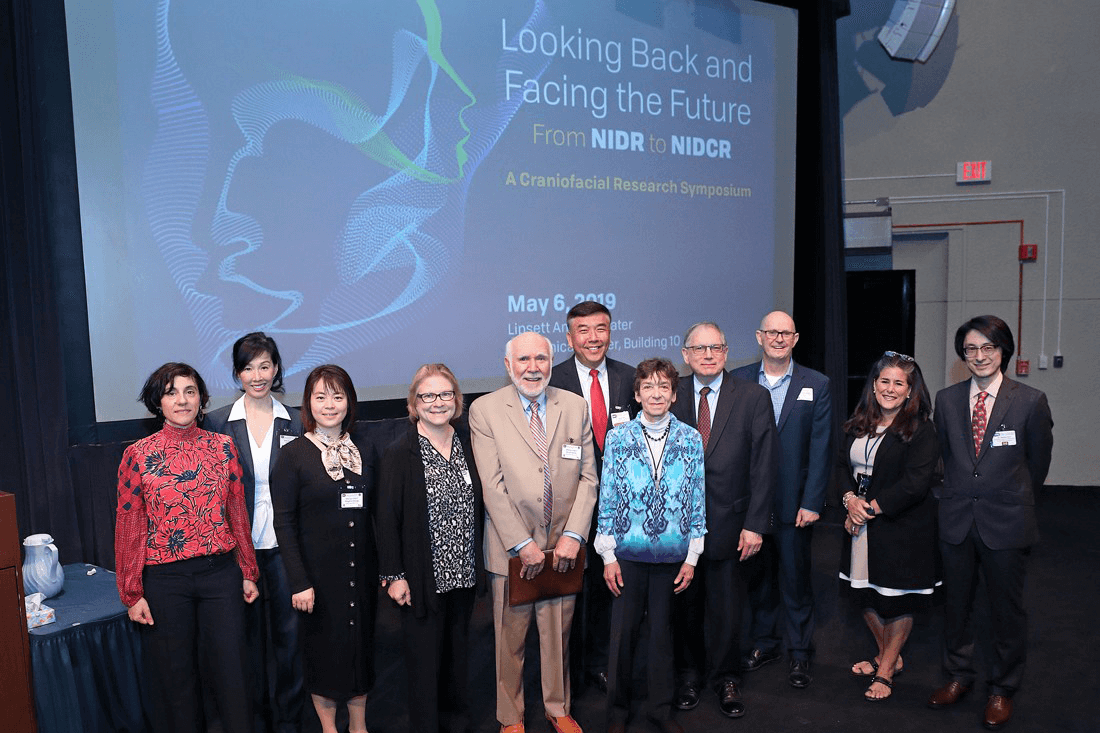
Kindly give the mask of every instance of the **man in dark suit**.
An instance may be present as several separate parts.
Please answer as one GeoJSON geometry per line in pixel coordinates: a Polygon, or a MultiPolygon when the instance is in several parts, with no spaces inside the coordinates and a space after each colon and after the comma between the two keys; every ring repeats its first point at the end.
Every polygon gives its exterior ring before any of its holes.
{"type": "Polygon", "coordinates": [[[1015,350],[1010,328],[999,317],[987,315],[973,318],[960,326],[955,335],[955,349],[973,377],[937,393],[934,417],[943,453],[944,483],[939,502],[939,525],[945,599],[944,668],[951,681],[933,693],[927,703],[934,708],[952,705],[968,692],[977,677],[973,664],[974,638],[972,606],[980,568],[989,601],[993,643],[988,681],[989,691],[983,724],[994,731],[1011,720],[1012,698],[1022,680],[1026,653],[1027,619],[1023,603],[1027,558],[1039,535],[1033,504],[1048,472],[1053,444],[1051,411],[1044,393],[1003,376],[1015,350]]]}
{"type": "Polygon", "coordinates": [[[732,375],[724,370],[728,349],[724,335],[716,324],[707,322],[694,325],[686,332],[682,354],[694,377],[681,380],[672,412],[678,419],[698,429],[703,438],[704,450],[707,530],[705,548],[693,584],[676,599],[674,610],[674,644],[680,687],[675,704],[683,711],[697,706],[701,687],[707,681],[717,693],[721,712],[732,719],[745,714],[740,691],[741,656],[740,652],[741,608],[745,592],[739,564],[757,553],[770,526],[779,448],[769,392],[757,384],[732,375]]]}
{"type": "Polygon", "coordinates": [[[811,657],[814,626],[811,562],[812,525],[821,517],[830,473],[832,408],[829,378],[792,361],[792,351],[799,338],[792,318],[784,311],[775,311],[765,316],[755,336],[763,351],[763,360],[732,371],[732,375],[757,383],[768,390],[778,432],[780,453],[773,514],[773,534],[766,536],[749,584],[751,652],[742,659],[742,669],[750,672],[780,657],[780,629],[790,657],[789,683],[796,688],[806,688],[812,680],[811,657]]]}
{"type": "MultiPolygon", "coordinates": [[[[584,301],[573,306],[567,314],[567,341],[574,355],[556,365],[551,372],[550,386],[566,390],[584,397],[590,409],[597,474],[601,475],[604,441],[607,430],[630,420],[637,412],[633,391],[634,367],[605,357],[610,343],[611,323],[610,311],[602,304],[594,301],[584,301]]],[[[584,592],[579,596],[581,625],[573,637],[572,658],[578,682],[589,682],[606,694],[608,681],[608,656],[610,635],[611,595],[603,578],[603,563],[598,553],[590,553],[585,574],[584,592]]],[[[592,522],[590,542],[594,539],[596,521],[592,522]]]]}

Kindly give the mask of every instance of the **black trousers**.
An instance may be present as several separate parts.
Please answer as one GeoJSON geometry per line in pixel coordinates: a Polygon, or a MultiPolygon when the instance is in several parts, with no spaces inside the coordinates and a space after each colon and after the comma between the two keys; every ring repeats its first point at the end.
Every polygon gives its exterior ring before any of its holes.
{"type": "Polygon", "coordinates": [[[222,728],[227,733],[248,733],[251,729],[251,701],[248,694],[245,646],[244,603],[242,593],[242,576],[234,552],[157,565],[147,565],[143,571],[144,597],[149,605],[154,625],[141,625],[144,667],[156,717],[154,728],[160,733],[197,733],[203,730],[199,659],[203,660],[201,672],[213,693],[222,728]]]}
{"type": "Polygon", "coordinates": [[[298,614],[291,605],[291,593],[284,565],[278,548],[255,550],[260,574],[259,596],[253,604],[246,606],[246,640],[251,675],[250,679],[256,732],[273,731],[277,733],[298,733],[304,704],[303,665],[298,646],[298,614]]]}
{"type": "Polygon", "coordinates": [[[800,528],[790,525],[779,525],[773,535],[765,535],[760,553],[746,564],[754,564],[748,586],[751,615],[749,623],[749,635],[754,647],[769,653],[778,651],[784,641],[791,659],[807,660],[811,657],[814,628],[812,581],[811,576],[811,553],[812,527],[800,528]]]}
{"type": "Polygon", "coordinates": [[[686,591],[676,596],[673,603],[673,627],[676,670],[681,683],[691,681],[708,683],[716,688],[728,680],[740,685],[741,678],[740,649],[740,637],[742,629],[742,606],[745,594],[738,553],[729,559],[719,560],[707,559],[704,553],[698,564],[693,582],[686,591]]]}
{"type": "Polygon", "coordinates": [[[401,606],[401,614],[405,647],[405,658],[408,677],[408,694],[410,730],[435,732],[445,730],[461,733],[469,729],[469,625],[475,599],[475,588],[462,588],[436,595],[441,607],[439,612],[428,611],[425,616],[417,619],[411,607],[401,606]]]}
{"type": "Polygon", "coordinates": [[[975,641],[973,625],[973,603],[980,569],[987,590],[993,645],[988,679],[989,693],[1011,697],[1021,685],[1026,660],[1027,616],[1023,600],[1029,548],[992,550],[983,541],[973,525],[964,540],[958,546],[940,541],[943,570],[945,635],[944,668],[948,675],[968,686],[972,685],[976,676],[973,660],[975,641]]]}
{"type": "Polygon", "coordinates": [[[674,581],[682,564],[656,563],[642,563],[620,560],[619,564],[623,580],[622,594],[612,602],[608,703],[608,723],[625,723],[630,712],[634,661],[643,619],[648,615],[649,634],[646,655],[646,676],[648,692],[644,711],[649,719],[662,720],[672,718],[674,691],[674,665],[672,651],[672,609],[674,581]]]}

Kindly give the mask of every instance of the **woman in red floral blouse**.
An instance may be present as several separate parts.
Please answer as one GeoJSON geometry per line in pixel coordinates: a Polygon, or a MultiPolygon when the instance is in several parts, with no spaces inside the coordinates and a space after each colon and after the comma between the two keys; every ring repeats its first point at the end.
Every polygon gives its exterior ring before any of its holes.
{"type": "Polygon", "coordinates": [[[147,379],[139,398],[163,423],[162,429],[126,448],[119,468],[115,553],[118,589],[131,620],[141,624],[145,672],[156,715],[158,731],[196,732],[203,729],[198,659],[204,657],[203,669],[216,677],[207,686],[214,692],[224,731],[245,733],[252,725],[246,683],[243,601],[251,603],[257,595],[258,573],[244,501],[238,456],[230,438],[200,429],[197,422],[210,397],[201,376],[187,364],[167,363],[147,379]]]}

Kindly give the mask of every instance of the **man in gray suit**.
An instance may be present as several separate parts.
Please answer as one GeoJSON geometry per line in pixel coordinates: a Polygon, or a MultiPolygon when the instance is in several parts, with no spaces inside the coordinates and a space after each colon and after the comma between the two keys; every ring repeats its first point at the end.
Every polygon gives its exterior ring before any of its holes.
{"type": "Polygon", "coordinates": [[[524,733],[523,667],[525,638],[533,616],[539,631],[543,699],[546,716],[557,733],[580,733],[580,728],[570,714],[568,646],[575,602],[573,595],[514,606],[508,605],[508,561],[513,555],[521,559],[523,576],[532,578],[544,571],[544,551],[552,551],[550,572],[567,572],[577,562],[579,550],[589,532],[598,488],[588,407],[583,397],[549,386],[552,346],[546,337],[529,331],[513,338],[506,347],[505,365],[513,383],[476,400],[469,411],[474,458],[482,480],[486,519],[484,556],[492,582],[494,623],[496,638],[497,714],[502,733],[524,733]]]}
{"type": "Polygon", "coordinates": [[[1013,697],[1022,679],[1026,654],[1027,620],[1023,600],[1028,553],[1039,537],[1033,504],[1049,469],[1053,442],[1051,414],[1045,393],[1007,378],[1004,374],[1015,350],[1010,328],[999,317],[987,315],[969,319],[955,333],[955,350],[973,376],[969,380],[941,390],[936,397],[934,418],[943,452],[944,483],[939,502],[939,525],[945,599],[944,668],[951,680],[932,694],[927,704],[935,709],[952,705],[972,688],[976,675],[973,663],[974,639],[972,606],[980,569],[989,601],[993,643],[988,682],[989,692],[983,724],[994,731],[1010,721],[1013,697]]]}

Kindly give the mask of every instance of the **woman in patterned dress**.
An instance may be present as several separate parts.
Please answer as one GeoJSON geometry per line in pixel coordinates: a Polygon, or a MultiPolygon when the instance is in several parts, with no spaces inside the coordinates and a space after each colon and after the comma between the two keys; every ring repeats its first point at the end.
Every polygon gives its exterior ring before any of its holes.
{"type": "Polygon", "coordinates": [[[275,529],[289,581],[293,608],[300,612],[299,626],[305,666],[305,688],[310,694],[324,733],[336,733],[335,721],[337,704],[347,704],[350,733],[366,733],[365,708],[367,693],[374,681],[373,640],[378,578],[372,512],[374,501],[374,459],[369,444],[350,436],[358,399],[347,371],[333,364],[316,367],[306,379],[301,412],[304,435],[281,448],[271,477],[275,529]]]}
{"type": "Polygon", "coordinates": [[[405,642],[411,731],[467,730],[470,723],[468,703],[468,631],[480,563],[482,520],[481,486],[474,461],[468,431],[456,429],[454,423],[462,415],[462,393],[451,370],[442,364],[425,364],[415,372],[406,403],[412,424],[408,431],[386,449],[382,463],[379,506],[379,543],[382,580],[390,597],[400,606],[405,642]]]}
{"type": "Polygon", "coordinates": [[[144,666],[159,731],[197,732],[203,728],[198,658],[204,658],[202,669],[213,677],[205,686],[213,690],[224,731],[245,733],[251,729],[250,699],[247,693],[244,638],[244,603],[256,599],[258,573],[245,505],[238,457],[231,438],[200,429],[197,424],[209,397],[204,381],[190,365],[168,362],[148,377],[139,399],[164,423],[160,430],[126,448],[119,468],[115,553],[118,590],[131,620],[141,625],[144,666]]]}

